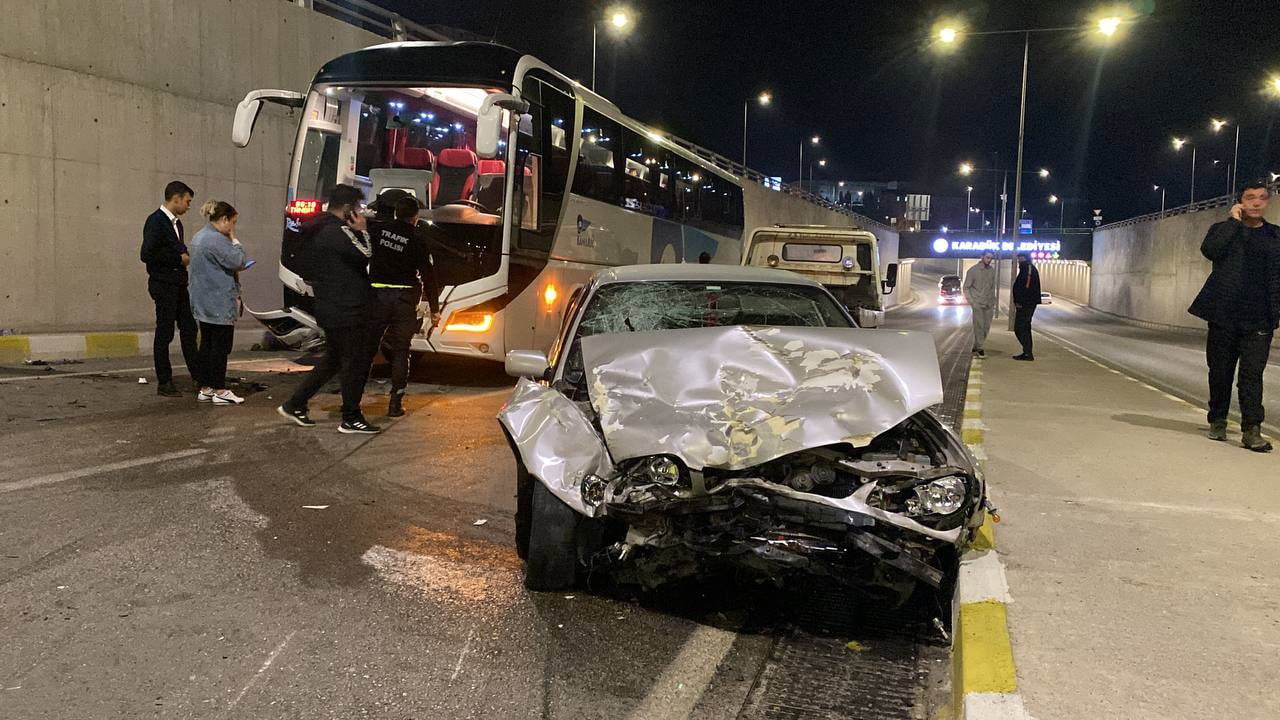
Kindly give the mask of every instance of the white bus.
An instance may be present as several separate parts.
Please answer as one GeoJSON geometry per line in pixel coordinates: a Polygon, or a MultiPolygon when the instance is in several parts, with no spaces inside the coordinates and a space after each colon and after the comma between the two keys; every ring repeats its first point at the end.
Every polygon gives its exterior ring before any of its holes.
{"type": "MultiPolygon", "coordinates": [[[[285,288],[283,309],[253,314],[289,345],[305,345],[322,337],[312,315],[299,226],[323,209],[330,188],[340,183],[361,187],[370,201],[389,187],[407,190],[423,201],[436,245],[432,253],[441,284],[442,326],[415,336],[413,349],[502,361],[509,349],[546,349],[555,336],[571,293],[602,267],[639,263],[680,262],[741,263],[745,182],[727,160],[626,117],[614,105],[531,56],[491,43],[398,42],[375,46],[338,57],[321,67],[306,95],[282,90],[254,90],[238,106],[232,135],[236,146],[247,145],[262,102],[275,102],[303,109],[289,176],[280,276],[285,288]]],[[[770,217],[770,222],[801,222],[816,209],[812,200],[770,190],[770,208],[794,208],[796,217],[770,217]]]]}

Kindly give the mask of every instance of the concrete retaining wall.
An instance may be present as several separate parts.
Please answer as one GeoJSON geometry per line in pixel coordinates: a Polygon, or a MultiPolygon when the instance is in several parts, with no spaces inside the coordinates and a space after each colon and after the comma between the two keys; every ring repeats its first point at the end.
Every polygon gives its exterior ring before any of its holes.
{"type": "MultiPolygon", "coordinates": [[[[1159,325],[1203,329],[1206,324],[1185,312],[1211,271],[1211,265],[1201,254],[1199,248],[1210,226],[1226,218],[1226,208],[1222,208],[1174,216],[1133,225],[1100,230],[1094,233],[1092,275],[1089,304],[1096,309],[1119,316],[1159,325]]],[[[1280,204],[1273,203],[1268,214],[1268,221],[1280,223],[1280,204]]]]}
{"type": "Polygon", "coordinates": [[[276,276],[287,171],[297,120],[279,107],[263,109],[252,145],[239,151],[228,140],[234,108],[247,90],[266,87],[305,90],[318,66],[338,54],[382,41],[379,37],[282,0],[0,0],[0,14],[8,27],[0,36],[0,225],[6,228],[0,271],[0,328],[32,333],[145,328],[154,323],[144,268],[138,257],[144,218],[161,204],[164,184],[178,178],[196,189],[195,204],[183,221],[189,238],[202,226],[198,205],[209,199],[226,199],[240,211],[239,235],[259,267],[243,274],[246,301],[252,306],[275,307],[281,290],[276,276]]]}

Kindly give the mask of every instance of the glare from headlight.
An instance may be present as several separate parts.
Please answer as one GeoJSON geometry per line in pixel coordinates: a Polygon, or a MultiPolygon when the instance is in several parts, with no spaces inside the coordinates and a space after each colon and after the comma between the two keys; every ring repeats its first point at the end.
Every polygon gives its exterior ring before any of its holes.
{"type": "Polygon", "coordinates": [[[604,498],[604,492],[606,485],[606,481],[598,476],[593,474],[587,474],[580,487],[580,493],[585,504],[589,506],[595,506],[600,504],[604,498]]]}
{"type": "Polygon", "coordinates": [[[964,504],[966,493],[966,485],[963,478],[950,476],[919,485],[914,488],[916,496],[907,500],[906,505],[909,515],[949,515],[959,510],[964,504]]]}

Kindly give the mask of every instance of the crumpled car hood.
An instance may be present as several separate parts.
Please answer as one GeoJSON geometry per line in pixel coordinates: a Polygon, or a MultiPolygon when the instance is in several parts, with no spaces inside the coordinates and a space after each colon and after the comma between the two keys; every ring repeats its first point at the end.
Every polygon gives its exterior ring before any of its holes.
{"type": "Polygon", "coordinates": [[[584,337],[582,350],[590,397],[613,462],[655,454],[675,454],[691,469],[715,468],[739,470],[809,448],[839,443],[866,446],[876,436],[944,398],[933,340],[928,333],[840,328],[731,326],[642,333],[617,333],[584,337]]]}

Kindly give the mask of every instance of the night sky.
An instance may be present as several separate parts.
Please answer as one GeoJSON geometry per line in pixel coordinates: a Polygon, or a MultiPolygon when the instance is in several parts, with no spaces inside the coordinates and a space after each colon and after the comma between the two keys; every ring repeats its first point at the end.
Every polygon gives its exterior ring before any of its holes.
{"type": "MultiPolygon", "coordinates": [[[[748,159],[750,166],[793,181],[798,173],[798,145],[814,133],[823,137],[819,156],[829,160],[817,178],[919,181],[937,195],[962,195],[965,184],[975,185],[974,204],[990,211],[992,174],[963,180],[954,171],[963,159],[982,167],[1013,164],[1016,148],[1022,35],[968,37],[953,53],[941,57],[930,48],[930,31],[941,18],[962,18],[972,32],[1083,25],[1098,6],[1073,2],[871,2],[628,0],[638,19],[630,35],[618,43],[601,31],[598,90],[630,116],[737,159],[741,153],[742,101],[767,88],[775,96],[771,108],[751,108],[748,159]]],[[[1238,120],[1242,126],[1239,175],[1242,180],[1280,169],[1280,138],[1271,138],[1280,101],[1261,92],[1271,73],[1280,73],[1280,2],[1135,0],[1123,14],[1139,18],[1104,48],[1086,34],[1065,32],[1032,35],[1025,165],[1049,167],[1054,177],[1047,183],[1028,176],[1024,205],[1036,216],[1058,218],[1045,200],[1051,192],[1070,199],[1067,224],[1076,224],[1101,207],[1107,222],[1159,209],[1160,197],[1151,184],[1169,184],[1168,206],[1187,202],[1190,190],[1190,147],[1175,154],[1169,139],[1177,133],[1199,142],[1196,198],[1224,194],[1234,127],[1215,135],[1208,129],[1211,116],[1238,120]]],[[[533,54],[570,76],[588,83],[591,69],[591,23],[612,4],[590,0],[428,2],[424,0],[375,0],[379,4],[424,24],[461,28],[533,54]]]]}

